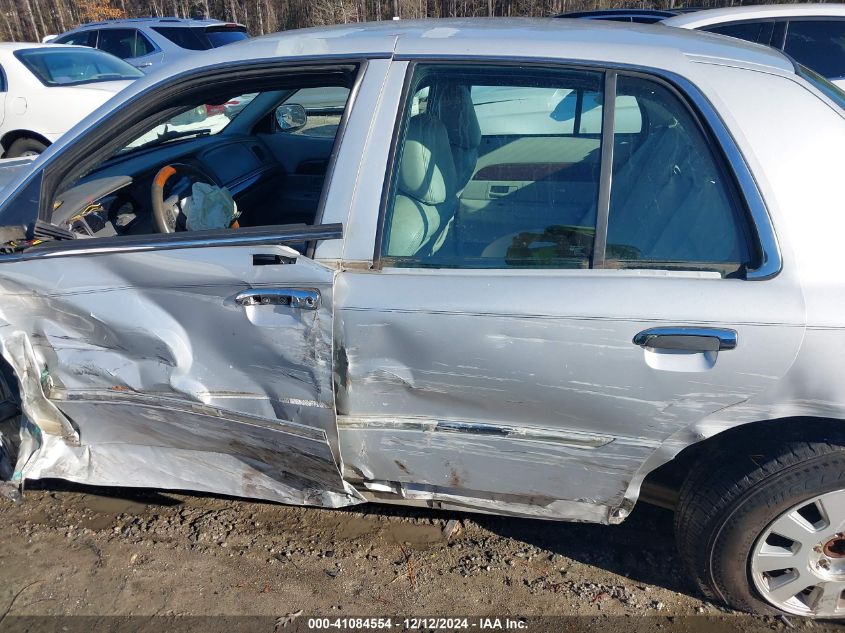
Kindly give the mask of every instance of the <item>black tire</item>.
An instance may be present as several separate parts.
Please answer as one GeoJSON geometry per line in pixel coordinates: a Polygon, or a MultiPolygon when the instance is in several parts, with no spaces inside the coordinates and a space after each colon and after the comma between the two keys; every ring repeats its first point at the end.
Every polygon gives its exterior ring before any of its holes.
{"type": "MultiPolygon", "coordinates": [[[[681,559],[702,593],[711,600],[723,602],[735,609],[762,614],[782,613],[758,594],[750,573],[750,562],[752,551],[759,537],[778,516],[803,502],[825,493],[845,489],[845,440],[839,432],[833,441],[826,433],[818,433],[816,439],[802,440],[794,438],[767,439],[759,438],[743,450],[721,445],[693,466],[681,488],[675,516],[675,534],[681,559]]],[[[782,434],[775,432],[768,437],[774,438],[782,434]]]]}
{"type": "Polygon", "coordinates": [[[47,145],[36,139],[27,137],[23,137],[14,141],[6,152],[4,158],[15,158],[30,155],[37,155],[41,153],[46,149],[47,145]]]}

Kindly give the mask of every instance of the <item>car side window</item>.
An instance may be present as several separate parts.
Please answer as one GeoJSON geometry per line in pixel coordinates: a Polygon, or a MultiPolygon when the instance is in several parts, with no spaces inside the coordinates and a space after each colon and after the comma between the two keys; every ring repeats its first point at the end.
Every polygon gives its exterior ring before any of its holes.
{"type": "Polygon", "coordinates": [[[709,270],[728,275],[754,265],[754,252],[750,245],[750,229],[733,182],[718,158],[697,120],[678,96],[661,84],[642,78],[621,76],[618,80],[617,99],[635,100],[646,123],[641,133],[632,134],[620,133],[619,128],[630,127],[623,109],[617,110],[605,267],[612,268],[643,268],[709,270]]]}
{"type": "Polygon", "coordinates": [[[322,71],[288,72],[256,84],[248,79],[212,90],[206,87],[148,107],[141,120],[118,137],[121,146],[99,149],[83,172],[59,186],[50,203],[52,223],[81,237],[117,238],[149,234],[202,230],[243,229],[287,225],[312,225],[318,222],[321,199],[329,181],[330,166],[338,143],[339,122],[347,106],[357,67],[347,64],[322,71]],[[319,112],[322,107],[333,114],[307,114],[302,105],[289,103],[294,94],[319,112]],[[315,138],[300,138],[295,132],[310,125],[315,138]]]}
{"type": "Polygon", "coordinates": [[[5,70],[0,65],[0,92],[7,92],[8,89],[5,70]]]}
{"type": "Polygon", "coordinates": [[[719,34],[757,43],[763,43],[768,44],[771,37],[773,21],[751,21],[747,22],[722,24],[703,28],[703,31],[719,34]]]}
{"type": "Polygon", "coordinates": [[[300,89],[287,98],[280,108],[284,108],[286,112],[300,105],[305,116],[302,127],[298,126],[291,129],[290,134],[320,138],[334,138],[339,127],[349,94],[349,89],[344,87],[317,87],[300,89]]]}
{"type": "Polygon", "coordinates": [[[381,265],[387,267],[478,268],[588,268],[684,270],[715,272],[727,277],[755,267],[758,258],[749,221],[734,182],[699,121],[680,96],[656,80],[618,75],[612,138],[603,137],[604,74],[596,71],[432,65],[415,68],[391,174],[381,241],[381,265]],[[596,234],[598,213],[607,213],[607,240],[596,234]],[[601,164],[612,157],[610,182],[601,180],[601,164]],[[594,242],[600,240],[604,256],[594,261],[594,242]],[[601,186],[609,187],[608,196],[600,196],[601,186]]]}
{"type": "Polygon", "coordinates": [[[174,44],[184,49],[191,50],[206,50],[210,48],[210,43],[202,41],[193,29],[181,27],[152,27],[152,30],[161,35],[174,44]]]}
{"type": "Polygon", "coordinates": [[[845,78],[845,20],[826,20],[792,20],[788,23],[784,47],[784,51],[799,62],[829,79],[838,79],[845,78]]]}
{"type": "Polygon", "coordinates": [[[127,59],[136,57],[136,31],[133,29],[102,29],[98,41],[97,48],[107,52],[121,59],[127,59]]]}
{"type": "Polygon", "coordinates": [[[54,43],[58,44],[87,46],[92,48],[96,48],[97,38],[97,30],[87,30],[80,32],[74,33],[57,38],[54,43]]]}
{"type": "Polygon", "coordinates": [[[382,242],[382,265],[412,267],[500,268],[526,267],[557,268],[588,268],[595,234],[600,164],[600,132],[603,74],[591,71],[443,65],[419,66],[415,71],[394,166],[382,242]]]}
{"type": "Polygon", "coordinates": [[[140,31],[135,31],[134,49],[132,57],[142,57],[154,53],[156,49],[152,42],[140,31]]]}

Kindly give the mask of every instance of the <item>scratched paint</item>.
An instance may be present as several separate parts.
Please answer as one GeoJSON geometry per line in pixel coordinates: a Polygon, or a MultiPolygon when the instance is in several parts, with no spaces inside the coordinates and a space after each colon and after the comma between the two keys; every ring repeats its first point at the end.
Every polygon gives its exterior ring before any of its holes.
{"type": "Polygon", "coordinates": [[[361,496],[341,478],[337,453],[332,378],[332,272],[285,247],[273,246],[70,257],[58,262],[29,261],[4,264],[0,269],[0,339],[5,357],[21,380],[24,416],[40,430],[41,439],[17,459],[20,478],[58,477],[93,484],[195,489],[309,505],[340,506],[362,501],[361,496]],[[306,283],[323,295],[320,310],[294,311],[288,306],[240,306],[233,300],[240,291],[265,285],[299,287],[306,283]],[[273,251],[294,259],[295,263],[274,267],[252,267],[252,254],[273,251]]]}
{"type": "MultiPolygon", "coordinates": [[[[804,335],[800,297],[772,286],[734,283],[720,279],[613,277],[594,278],[561,272],[509,270],[494,277],[489,271],[387,269],[378,273],[342,272],[337,280],[335,338],[344,358],[345,371],[337,390],[341,449],[350,479],[400,483],[405,496],[410,486],[463,499],[461,506],[472,505],[469,499],[498,500],[499,510],[569,519],[584,518],[585,504],[597,507],[605,522],[615,521],[615,510],[635,502],[644,466],[673,451],[662,447],[690,428],[765,394],[788,372],[804,335]],[[739,333],[741,353],[720,352],[710,364],[679,355],[655,368],[649,365],[646,351],[631,342],[636,333],[662,323],[660,317],[673,314],[677,325],[730,323],[739,333]],[[541,442],[510,436],[434,433],[425,428],[411,429],[405,421],[422,419],[472,424],[478,422],[502,428],[523,428],[598,435],[613,440],[593,447],[541,442]],[[780,323],[766,322],[776,308],[780,323]],[[738,320],[734,306],[743,305],[744,317],[738,320]]],[[[700,441],[689,434],[682,445],[700,441]]]]}

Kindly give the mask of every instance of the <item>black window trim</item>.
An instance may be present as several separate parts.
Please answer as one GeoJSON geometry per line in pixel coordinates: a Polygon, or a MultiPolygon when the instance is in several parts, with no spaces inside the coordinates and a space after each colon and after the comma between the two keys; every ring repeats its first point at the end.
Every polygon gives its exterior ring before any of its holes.
{"type": "MultiPolygon", "coordinates": [[[[684,104],[704,135],[705,140],[713,151],[718,168],[730,177],[732,193],[745,211],[747,229],[752,235],[744,236],[759,259],[757,268],[745,270],[742,279],[750,281],[771,279],[779,274],[782,268],[782,257],[774,226],[757,182],[733,136],[711,102],[692,82],[670,71],[626,64],[598,63],[577,60],[501,57],[470,57],[443,55],[421,55],[417,56],[395,56],[394,60],[408,62],[399,105],[397,109],[384,178],[373,255],[373,270],[384,269],[382,249],[388,208],[395,184],[392,177],[398,160],[399,140],[403,131],[404,119],[416,67],[421,64],[464,65],[469,64],[523,67],[527,65],[565,70],[590,70],[605,73],[605,82],[613,75],[614,86],[619,75],[638,77],[659,83],[670,90],[684,104]]],[[[609,213],[610,178],[605,179],[606,161],[612,165],[612,150],[606,151],[602,142],[596,240],[600,239],[599,226],[601,212],[609,213]],[[602,212],[602,202],[607,208],[602,212]]],[[[611,99],[605,83],[602,128],[603,136],[608,119],[612,125],[615,108],[615,91],[611,99]]],[[[597,247],[603,262],[606,243],[606,216],[603,229],[605,244],[597,247]]],[[[594,245],[593,259],[598,250],[594,245]]],[[[608,272],[613,269],[599,268],[608,272]]]]}
{"type": "Polygon", "coordinates": [[[818,22],[845,21],[845,16],[840,15],[834,16],[820,14],[815,15],[787,16],[783,16],[776,19],[787,22],[802,22],[811,21],[818,22]]]}
{"type": "Polygon", "coordinates": [[[615,106],[617,86],[617,71],[610,70],[605,72],[603,96],[600,150],[600,159],[599,188],[597,202],[596,223],[590,268],[603,268],[605,261],[613,165],[614,139],[615,106]]]}

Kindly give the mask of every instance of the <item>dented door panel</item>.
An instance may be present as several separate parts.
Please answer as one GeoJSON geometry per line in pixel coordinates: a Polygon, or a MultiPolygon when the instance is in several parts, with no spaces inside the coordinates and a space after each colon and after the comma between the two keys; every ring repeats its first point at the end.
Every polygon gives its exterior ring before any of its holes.
{"type": "Polygon", "coordinates": [[[284,246],[235,246],[79,255],[0,264],[0,334],[6,359],[36,387],[28,390],[23,413],[44,435],[65,437],[66,442],[47,442],[54,452],[42,450],[19,464],[22,477],[59,476],[89,483],[183,487],[185,476],[173,477],[169,460],[220,470],[202,489],[246,496],[269,496],[256,490],[256,478],[280,501],[341,506],[360,500],[356,492],[342,481],[336,458],[337,437],[332,386],[332,350],[333,272],[284,246]],[[281,304],[244,305],[236,300],[240,293],[257,289],[303,290],[321,297],[316,310],[281,304]],[[253,255],[279,255],[282,265],[253,266],[253,255]],[[143,462],[148,471],[138,484],[137,475],[120,463],[143,462]]]}
{"type": "Polygon", "coordinates": [[[803,300],[799,288],[787,272],[768,282],[749,282],[680,274],[565,271],[469,271],[385,269],[378,272],[342,272],[336,285],[338,369],[342,374],[338,396],[339,423],[345,466],[351,478],[426,487],[432,493],[491,500],[505,493],[518,513],[584,519],[583,502],[605,508],[604,519],[625,503],[631,481],[651,455],[670,437],[716,413],[752,399],[776,385],[792,364],[803,338],[803,300]],[[632,338],[645,329],[665,325],[733,328],[739,335],[736,349],[704,354],[662,353],[635,345],[632,338]]]}

